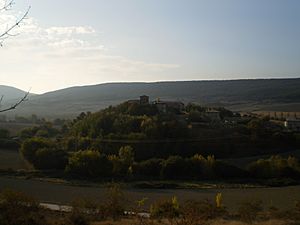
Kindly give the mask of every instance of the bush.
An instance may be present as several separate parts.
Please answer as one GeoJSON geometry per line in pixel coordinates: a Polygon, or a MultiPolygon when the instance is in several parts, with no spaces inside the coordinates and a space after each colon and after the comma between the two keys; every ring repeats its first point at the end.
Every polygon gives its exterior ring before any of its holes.
{"type": "Polygon", "coordinates": [[[250,202],[246,202],[242,203],[238,210],[239,215],[242,221],[249,223],[253,223],[255,219],[257,219],[258,214],[263,210],[262,203],[261,201],[254,201],[250,202]]]}
{"type": "Polygon", "coordinates": [[[132,172],[132,168],[134,161],[134,152],[132,147],[130,146],[122,146],[119,150],[118,155],[110,155],[109,158],[110,162],[114,165],[113,166],[112,174],[117,177],[124,177],[131,176],[133,171],[132,172]]]}
{"type": "Polygon", "coordinates": [[[197,154],[192,157],[188,159],[187,160],[186,165],[188,173],[190,177],[188,178],[201,179],[210,179],[215,177],[214,166],[215,168],[216,161],[214,157],[215,156],[207,156],[207,158],[206,158],[201,155],[197,154]]]}
{"type": "Polygon", "coordinates": [[[157,218],[161,219],[162,218],[166,218],[171,219],[179,216],[179,205],[178,201],[176,197],[171,198],[173,199],[167,200],[162,200],[155,203],[151,205],[150,210],[150,216],[153,218],[157,218]]]}
{"type": "Polygon", "coordinates": [[[248,169],[252,176],[260,178],[292,178],[296,179],[300,178],[300,167],[299,163],[297,159],[293,157],[289,157],[286,159],[278,155],[274,156],[272,156],[268,159],[260,159],[255,162],[250,164],[248,167],[248,169]]]}
{"type": "Polygon", "coordinates": [[[182,157],[178,156],[170,156],[167,160],[163,161],[162,165],[161,176],[166,179],[177,179],[182,178],[187,176],[186,171],[187,164],[185,160],[182,157]]]}
{"type": "Polygon", "coordinates": [[[80,211],[73,210],[69,216],[68,217],[67,222],[66,220],[66,225],[88,225],[90,224],[90,220],[88,218],[86,214],[82,213],[78,212],[80,211]]]}
{"type": "Polygon", "coordinates": [[[152,159],[147,160],[139,163],[135,163],[133,169],[134,175],[136,175],[140,177],[155,178],[159,178],[162,166],[162,164],[163,160],[161,159],[152,158],[152,159]]]}
{"type": "Polygon", "coordinates": [[[109,188],[107,192],[107,200],[105,204],[106,217],[110,217],[114,219],[118,219],[123,215],[124,215],[126,199],[124,194],[122,190],[121,189],[120,185],[116,184],[112,184],[109,188]]]}
{"type": "Polygon", "coordinates": [[[68,161],[67,154],[65,151],[56,149],[54,148],[43,148],[36,151],[35,156],[34,167],[38,169],[52,169],[63,170],[67,164],[68,161]]]}
{"type": "Polygon", "coordinates": [[[86,199],[77,199],[72,202],[72,210],[71,212],[66,219],[65,223],[68,225],[89,225],[93,215],[96,213],[97,209],[97,204],[93,202],[86,199]]]}
{"type": "Polygon", "coordinates": [[[67,153],[64,151],[59,149],[58,150],[56,145],[52,140],[44,138],[36,137],[32,138],[31,138],[24,141],[21,147],[21,153],[25,159],[29,162],[37,169],[47,169],[56,170],[54,169],[60,170],[64,169],[67,163],[67,153]]]}
{"type": "Polygon", "coordinates": [[[85,177],[89,177],[93,178],[100,177],[106,177],[110,175],[112,170],[112,163],[108,160],[106,156],[99,153],[100,152],[89,150],[84,150],[86,151],[81,151],[74,153],[73,154],[69,159],[69,160],[68,164],[66,168],[66,172],[76,176],[85,177]]]}
{"type": "Polygon", "coordinates": [[[55,145],[55,143],[48,139],[44,138],[43,138],[36,137],[25,140],[22,144],[21,149],[21,153],[26,160],[31,163],[34,164],[36,159],[36,151],[40,149],[47,148],[53,148],[55,145]]]}
{"type": "Polygon", "coordinates": [[[217,207],[213,204],[210,202],[206,200],[202,201],[189,200],[184,203],[181,208],[180,211],[182,218],[182,224],[194,225],[203,224],[205,221],[213,219],[219,217],[223,217],[227,215],[228,213],[225,209],[224,207],[217,207]]]}
{"type": "Polygon", "coordinates": [[[46,225],[48,224],[41,212],[39,205],[33,198],[23,193],[9,190],[5,190],[0,193],[0,225],[46,225]]]}

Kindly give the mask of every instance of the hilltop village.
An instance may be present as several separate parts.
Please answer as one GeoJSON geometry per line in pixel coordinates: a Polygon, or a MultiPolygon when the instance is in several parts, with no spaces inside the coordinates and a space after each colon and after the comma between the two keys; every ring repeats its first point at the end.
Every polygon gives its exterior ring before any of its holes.
{"type": "Polygon", "coordinates": [[[284,127],[286,132],[300,132],[300,120],[298,119],[296,114],[288,113],[286,117],[281,114],[277,116],[275,111],[274,116],[275,117],[271,117],[271,112],[266,115],[262,115],[253,113],[241,112],[232,112],[224,108],[218,107],[201,107],[197,105],[193,104],[188,104],[186,107],[183,102],[179,101],[166,101],[159,98],[150,102],[150,97],[146,95],[142,95],[139,99],[131,100],[126,101],[129,104],[137,104],[142,106],[149,105],[155,106],[155,107],[159,113],[164,114],[171,113],[176,114],[178,119],[181,119],[181,121],[186,121],[190,120],[192,126],[202,126],[214,124],[232,126],[241,122],[247,118],[252,117],[263,118],[271,120],[277,121],[277,125],[280,124],[284,127]],[[195,118],[191,118],[191,113],[192,113],[195,118]],[[278,121],[282,121],[279,124],[278,121]]]}
{"type": "MultiPolygon", "coordinates": [[[[174,113],[178,115],[182,115],[187,114],[185,110],[185,106],[183,102],[179,101],[166,101],[162,100],[159,98],[151,102],[149,100],[149,96],[143,95],[141,95],[139,100],[131,100],[127,101],[127,103],[131,104],[150,105],[148,104],[154,105],[157,109],[159,113],[174,113]]],[[[212,121],[218,121],[221,119],[220,115],[220,111],[215,110],[210,108],[203,108],[202,115],[203,118],[207,118],[212,121]]]]}

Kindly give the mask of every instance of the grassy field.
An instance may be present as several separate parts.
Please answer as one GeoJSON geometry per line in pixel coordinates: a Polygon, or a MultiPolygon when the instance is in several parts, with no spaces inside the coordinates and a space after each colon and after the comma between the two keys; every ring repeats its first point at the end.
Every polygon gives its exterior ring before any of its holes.
{"type": "Polygon", "coordinates": [[[259,112],[257,111],[264,112],[296,112],[300,113],[300,104],[299,102],[291,103],[280,103],[268,102],[270,103],[265,102],[261,103],[262,102],[245,102],[243,103],[231,103],[223,105],[225,106],[225,107],[234,111],[254,112],[259,112]]]}
{"type": "MultiPolygon", "coordinates": [[[[152,203],[160,199],[172,198],[173,196],[177,196],[180,201],[191,200],[189,199],[199,200],[208,199],[213,201],[217,192],[218,194],[220,191],[223,195],[225,205],[230,209],[235,210],[243,201],[262,200],[265,207],[275,206],[282,209],[287,209],[293,207],[296,200],[300,200],[300,186],[287,186],[289,187],[263,188],[217,188],[192,190],[176,189],[142,189],[126,188],[124,191],[128,199],[132,202],[145,198],[149,199],[145,206],[147,210],[152,203]]],[[[7,189],[7,188],[25,192],[35,197],[42,202],[56,203],[61,204],[68,204],[77,198],[83,198],[96,200],[100,202],[105,199],[107,189],[99,186],[76,186],[36,180],[0,177],[0,190],[7,189]]]]}

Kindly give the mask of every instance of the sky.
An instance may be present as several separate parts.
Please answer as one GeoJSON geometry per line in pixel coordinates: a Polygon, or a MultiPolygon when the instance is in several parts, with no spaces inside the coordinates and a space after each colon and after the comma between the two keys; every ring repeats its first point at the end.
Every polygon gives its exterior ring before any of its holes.
{"type": "Polygon", "coordinates": [[[296,0],[108,0],[16,0],[13,9],[0,13],[0,33],[24,13],[29,5],[31,6],[28,18],[11,34],[18,34],[6,39],[0,49],[0,84],[12,86],[25,90],[31,89],[33,93],[42,93],[67,87],[113,82],[184,80],[208,80],[300,77],[300,1],[296,0]]]}

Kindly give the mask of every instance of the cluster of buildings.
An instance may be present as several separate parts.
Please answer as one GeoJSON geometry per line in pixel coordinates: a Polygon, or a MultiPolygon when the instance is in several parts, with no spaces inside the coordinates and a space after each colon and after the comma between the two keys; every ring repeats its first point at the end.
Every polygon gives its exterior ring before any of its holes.
{"type": "Polygon", "coordinates": [[[163,113],[172,112],[176,112],[180,113],[184,111],[184,103],[183,103],[179,101],[161,101],[160,99],[150,102],[149,98],[150,97],[146,95],[142,95],[139,100],[130,100],[126,102],[131,103],[137,103],[143,105],[151,104],[156,106],[159,112],[163,113]]]}
{"type": "MultiPolygon", "coordinates": [[[[184,114],[185,110],[185,106],[183,102],[177,101],[163,101],[159,99],[159,98],[151,102],[149,96],[145,95],[141,95],[139,99],[133,100],[129,100],[126,102],[131,103],[145,105],[149,104],[154,105],[156,106],[157,110],[161,113],[166,113],[171,112],[179,114],[184,114]]],[[[221,120],[220,113],[219,111],[212,109],[208,109],[207,111],[202,113],[203,114],[202,116],[207,118],[211,121],[219,121],[221,120]]]]}

